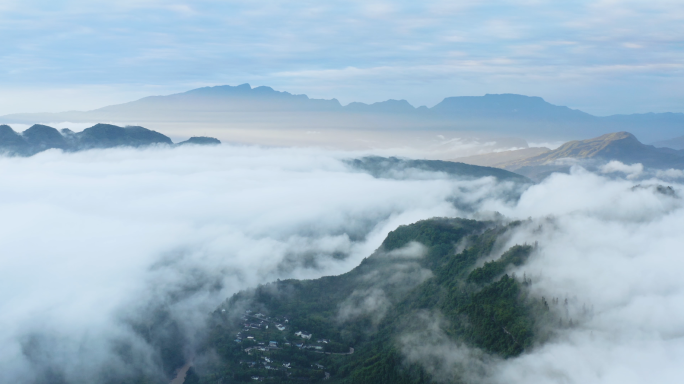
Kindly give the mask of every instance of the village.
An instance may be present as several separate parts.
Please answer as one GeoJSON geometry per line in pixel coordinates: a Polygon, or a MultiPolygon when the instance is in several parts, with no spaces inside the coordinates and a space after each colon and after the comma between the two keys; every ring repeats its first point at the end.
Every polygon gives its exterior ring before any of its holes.
{"type": "Polygon", "coordinates": [[[263,381],[272,378],[291,378],[300,380],[304,379],[312,381],[326,380],[331,377],[321,360],[332,355],[348,355],[353,353],[354,349],[324,338],[316,338],[310,331],[292,328],[289,318],[282,316],[276,316],[270,317],[247,309],[239,320],[242,329],[236,333],[234,342],[240,346],[244,356],[239,362],[240,367],[252,373],[250,378],[255,381],[263,381]]]}

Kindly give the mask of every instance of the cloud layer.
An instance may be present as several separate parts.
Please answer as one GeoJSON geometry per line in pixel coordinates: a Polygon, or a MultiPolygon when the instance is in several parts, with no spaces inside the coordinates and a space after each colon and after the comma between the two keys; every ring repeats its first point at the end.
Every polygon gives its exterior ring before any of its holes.
{"type": "Polygon", "coordinates": [[[405,333],[399,339],[406,361],[421,364],[439,382],[452,382],[457,376],[469,383],[636,383],[653,382],[678,384],[684,371],[680,363],[684,353],[684,286],[680,274],[684,261],[680,252],[684,245],[684,202],[680,196],[684,188],[681,184],[664,184],[658,179],[634,181],[629,177],[634,171],[615,161],[610,168],[624,173],[624,178],[611,178],[576,167],[570,174],[556,174],[527,190],[515,206],[502,206],[497,199],[491,199],[481,208],[497,210],[510,218],[525,220],[501,248],[506,249],[511,245],[538,242],[538,247],[526,264],[512,272],[530,279],[532,298],[546,298],[558,324],[553,324],[550,339],[533,347],[518,357],[502,360],[451,341],[443,333],[439,314],[423,314],[416,317],[416,321],[423,321],[422,331],[405,333]]]}
{"type": "MultiPolygon", "coordinates": [[[[547,344],[538,346],[519,357],[502,361],[445,341],[438,322],[431,323],[423,336],[439,349],[418,345],[410,334],[399,341],[413,350],[410,361],[427,363],[446,380],[457,370],[473,381],[598,383],[679,382],[684,351],[684,284],[681,279],[684,220],[682,185],[669,183],[667,189],[659,179],[635,180],[573,168],[571,174],[552,176],[525,191],[517,204],[500,199],[511,186],[495,184],[494,180],[458,181],[435,174],[434,178],[378,179],[349,169],[341,160],[353,154],[295,149],[224,146],[210,148],[114,149],[68,154],[50,150],[30,158],[1,158],[0,223],[0,366],[8,381],[26,382],[36,378],[54,382],[96,382],[105,368],[124,374],[132,370],[159,377],[169,368],[161,366],[158,340],[169,340],[154,331],[160,324],[175,337],[181,358],[191,356],[206,314],[235,291],[279,278],[310,278],[348,271],[376,249],[388,232],[400,225],[435,216],[476,215],[497,210],[512,219],[532,219],[510,238],[509,245],[538,241],[539,249],[517,273],[531,277],[533,294],[560,300],[551,306],[567,324],[547,344]],[[452,202],[475,207],[474,213],[458,212],[452,202]]],[[[370,290],[350,299],[373,308],[386,300],[382,293],[370,290]]],[[[387,257],[419,258],[421,247],[415,245],[387,257]]]]}
{"type": "Polygon", "coordinates": [[[641,181],[637,188],[632,181],[610,179],[579,170],[570,175],[556,175],[529,189],[514,209],[501,211],[512,217],[537,217],[513,238],[512,243],[539,241],[539,251],[519,272],[533,277],[532,290],[539,296],[559,298],[559,303],[551,307],[567,324],[573,318],[575,326],[559,332],[550,343],[540,346],[518,358],[502,361],[492,377],[494,382],[641,383],[645,382],[676,383],[682,377],[681,359],[684,354],[684,285],[678,273],[684,265],[681,253],[684,242],[680,232],[684,229],[684,212],[681,199],[682,185],[671,184],[676,194],[659,187],[659,180],[641,181]]]}
{"type": "Polygon", "coordinates": [[[123,374],[132,369],[157,377],[170,367],[160,366],[159,343],[172,343],[178,354],[191,354],[194,341],[202,329],[206,314],[235,291],[280,278],[310,278],[348,271],[376,249],[389,231],[400,225],[435,216],[452,216],[458,213],[451,202],[455,195],[478,199],[495,189],[494,179],[463,182],[439,176],[414,179],[378,179],[351,169],[340,160],[352,154],[304,150],[229,146],[207,147],[93,150],[66,155],[53,149],[29,158],[0,158],[3,186],[0,190],[0,310],[0,366],[8,380],[26,382],[33,377],[52,382],[98,382],[104,368],[123,374]]]}
{"type": "Polygon", "coordinates": [[[195,0],[170,3],[162,0],[130,1],[33,0],[29,1],[4,1],[0,7],[1,54],[0,59],[1,113],[87,109],[155,94],[166,94],[206,85],[251,83],[321,98],[338,97],[343,103],[405,98],[416,105],[432,105],[449,96],[512,92],[544,97],[551,102],[601,114],[656,111],[681,112],[684,59],[682,48],[684,6],[677,0],[640,1],[626,0],[580,1],[576,2],[491,0],[487,1],[371,1],[289,2],[274,0],[264,2],[195,0]]]}

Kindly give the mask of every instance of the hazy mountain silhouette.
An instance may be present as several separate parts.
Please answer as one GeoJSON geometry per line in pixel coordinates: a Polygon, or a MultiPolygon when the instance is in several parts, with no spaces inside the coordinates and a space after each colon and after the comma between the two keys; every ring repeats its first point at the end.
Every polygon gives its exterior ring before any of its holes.
{"type": "MultiPolygon", "coordinates": [[[[26,130],[20,134],[14,131],[10,126],[0,125],[0,154],[15,156],[29,156],[53,148],[69,151],[75,151],[99,148],[110,148],[123,146],[132,147],[142,147],[152,145],[173,145],[172,139],[158,132],[139,126],[133,126],[121,127],[109,124],[98,124],[77,133],[67,129],[60,131],[52,127],[36,124],[26,130]]],[[[219,140],[208,137],[194,137],[177,145],[188,144],[220,144],[219,140]]]]}
{"type": "Polygon", "coordinates": [[[13,130],[10,126],[6,125],[0,125],[0,141],[2,149],[2,152],[9,154],[16,155],[26,155],[30,154],[30,146],[26,140],[20,135],[13,130]]]}
{"type": "Polygon", "coordinates": [[[653,143],[654,146],[660,148],[669,148],[677,150],[683,150],[684,148],[684,136],[680,136],[671,139],[658,141],[653,143]]]}
{"type": "MultiPolygon", "coordinates": [[[[65,149],[69,148],[69,144],[63,135],[54,128],[48,126],[36,124],[23,132],[22,135],[26,142],[33,152],[39,152],[44,150],[54,148],[65,149]]],[[[2,141],[0,141],[0,145],[2,145],[2,141]]]]}
{"type": "Polygon", "coordinates": [[[354,102],[343,107],[337,100],[311,99],[305,95],[297,95],[276,91],[269,87],[251,87],[248,83],[238,86],[226,86],[206,87],[167,96],[152,96],[135,101],[84,112],[73,111],[58,113],[14,114],[0,117],[2,123],[75,122],[111,121],[134,124],[157,123],[220,124],[224,127],[238,127],[272,129],[303,129],[451,131],[464,131],[533,138],[570,140],[591,137],[611,132],[628,130],[644,141],[651,142],[684,134],[684,113],[653,113],[599,117],[566,107],[553,105],[538,97],[510,94],[458,97],[450,97],[431,108],[422,107],[416,108],[404,100],[392,100],[371,104],[354,102]]]}
{"type": "Polygon", "coordinates": [[[499,167],[525,175],[533,179],[538,179],[553,171],[564,171],[568,169],[574,160],[584,161],[584,165],[599,165],[611,160],[616,160],[626,164],[634,164],[639,163],[647,167],[661,169],[667,169],[671,168],[684,169],[684,152],[666,148],[659,148],[641,143],[635,136],[627,132],[617,132],[586,140],[567,142],[557,149],[527,158],[515,160],[498,165],[499,167]]]}
{"type": "Polygon", "coordinates": [[[217,145],[222,143],[217,139],[216,138],[200,136],[201,137],[192,137],[185,141],[177,143],[178,146],[183,145],[193,144],[194,145],[217,145]]]}
{"type": "Polygon", "coordinates": [[[531,158],[550,151],[550,149],[545,147],[531,147],[533,148],[528,148],[482,154],[452,159],[451,161],[481,166],[492,167],[501,167],[501,166],[514,161],[531,158]]]}
{"type": "Polygon", "coordinates": [[[142,127],[134,126],[124,128],[109,124],[96,124],[95,126],[88,128],[77,134],[72,136],[76,138],[77,145],[80,149],[101,148],[109,148],[119,146],[126,146],[137,147],[155,144],[173,144],[170,138],[162,134],[142,127]]]}
{"type": "Polygon", "coordinates": [[[430,109],[434,112],[451,116],[481,118],[482,117],[516,119],[526,118],[560,122],[569,121],[588,121],[595,117],[586,113],[566,107],[553,105],[538,97],[532,97],[513,94],[488,94],[481,97],[468,96],[464,97],[449,97],[430,109]]]}

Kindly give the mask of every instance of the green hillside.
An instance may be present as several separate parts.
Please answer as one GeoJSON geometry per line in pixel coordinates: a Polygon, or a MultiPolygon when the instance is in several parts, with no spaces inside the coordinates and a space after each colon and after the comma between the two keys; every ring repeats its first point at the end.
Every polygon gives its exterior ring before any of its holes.
{"type": "MultiPolygon", "coordinates": [[[[482,260],[498,250],[499,239],[520,223],[501,224],[463,219],[436,218],[397,228],[389,234],[379,249],[349,273],[312,280],[293,280],[279,281],[235,294],[212,314],[212,330],[204,350],[213,350],[218,358],[212,363],[196,364],[185,382],[201,383],[262,381],[276,383],[312,382],[349,383],[428,383],[435,379],[420,360],[405,358],[412,347],[409,341],[426,333],[443,335],[444,342],[459,343],[491,355],[508,358],[518,355],[546,337],[541,327],[552,315],[545,300],[532,298],[528,293],[529,279],[507,274],[511,267],[522,265],[535,247],[523,244],[507,249],[499,259],[482,264],[482,260]]],[[[457,373],[452,379],[459,381],[457,373]]]]}

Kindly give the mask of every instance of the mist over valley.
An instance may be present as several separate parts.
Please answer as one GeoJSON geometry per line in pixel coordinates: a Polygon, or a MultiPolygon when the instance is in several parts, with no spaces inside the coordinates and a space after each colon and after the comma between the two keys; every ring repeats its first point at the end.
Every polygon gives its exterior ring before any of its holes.
{"type": "MultiPolygon", "coordinates": [[[[677,222],[681,221],[681,184],[651,176],[635,180],[612,173],[592,173],[577,165],[567,174],[553,174],[536,185],[521,176],[497,174],[495,168],[450,169],[438,164],[368,157],[363,153],[291,148],[267,148],[225,145],[97,149],[72,153],[54,149],[28,157],[3,157],[0,162],[5,182],[2,199],[4,217],[2,233],[3,265],[2,365],[13,382],[168,382],[182,365],[193,363],[187,380],[236,380],[273,377],[287,380],[287,371],[297,368],[297,377],[315,381],[329,376],[332,381],[384,382],[370,367],[360,374],[353,365],[380,358],[381,371],[398,370],[384,380],[497,382],[511,379],[589,380],[597,374],[592,365],[570,370],[562,361],[543,357],[560,348],[568,359],[584,359],[600,347],[602,359],[592,361],[603,372],[617,375],[623,368],[611,353],[631,353],[634,360],[656,353],[648,348],[679,348],[665,336],[676,332],[681,313],[676,310],[682,287],[667,255],[681,245],[677,222]],[[275,341],[282,347],[264,353],[234,339],[243,326],[216,325],[216,316],[242,316],[247,309],[269,318],[288,317],[288,326],[265,339],[256,331],[254,344],[275,341]],[[472,319],[479,311],[466,301],[482,287],[493,292],[504,282],[520,292],[505,300],[517,316],[497,318],[480,330],[472,319]],[[306,289],[293,308],[287,303],[299,295],[281,284],[301,284],[293,281],[347,273],[348,288],[335,288],[334,280],[312,280],[329,309],[321,314],[306,289]],[[276,295],[280,307],[260,306],[254,297],[233,308],[222,303],[233,294],[257,288],[276,295]],[[299,347],[321,345],[314,338],[355,350],[352,355],[321,355],[299,347]],[[669,304],[667,318],[629,315],[650,304],[647,296],[669,304]],[[514,262],[493,262],[513,246],[530,247],[529,256],[514,262]],[[461,299],[427,288],[453,280],[461,299]],[[280,364],[277,371],[264,371],[263,356],[280,364]],[[476,220],[457,225],[438,217],[462,217],[476,220]],[[296,356],[303,354],[325,368],[317,369],[296,356]],[[379,271],[389,276],[375,275],[373,263],[391,263],[379,271]],[[397,319],[416,317],[414,326],[396,324],[397,319]],[[238,348],[245,357],[226,355],[225,348],[238,348]],[[314,333],[310,341],[292,335],[298,331],[314,333]],[[535,368],[539,360],[556,367],[552,370],[535,368]],[[470,277],[485,266],[484,279],[470,277]],[[465,260],[471,260],[450,268],[439,265],[465,260]],[[253,368],[240,361],[257,361],[253,368]],[[596,237],[586,237],[588,227],[596,237]]],[[[648,375],[650,360],[629,365],[635,374],[648,375]]],[[[678,369],[662,359],[663,371],[678,369]]]]}
{"type": "Polygon", "coordinates": [[[184,1],[54,1],[0,1],[0,384],[468,384],[551,383],[574,384],[677,383],[684,377],[684,258],[684,50],[684,4],[667,0],[555,2],[388,0],[305,2],[184,1]]]}

